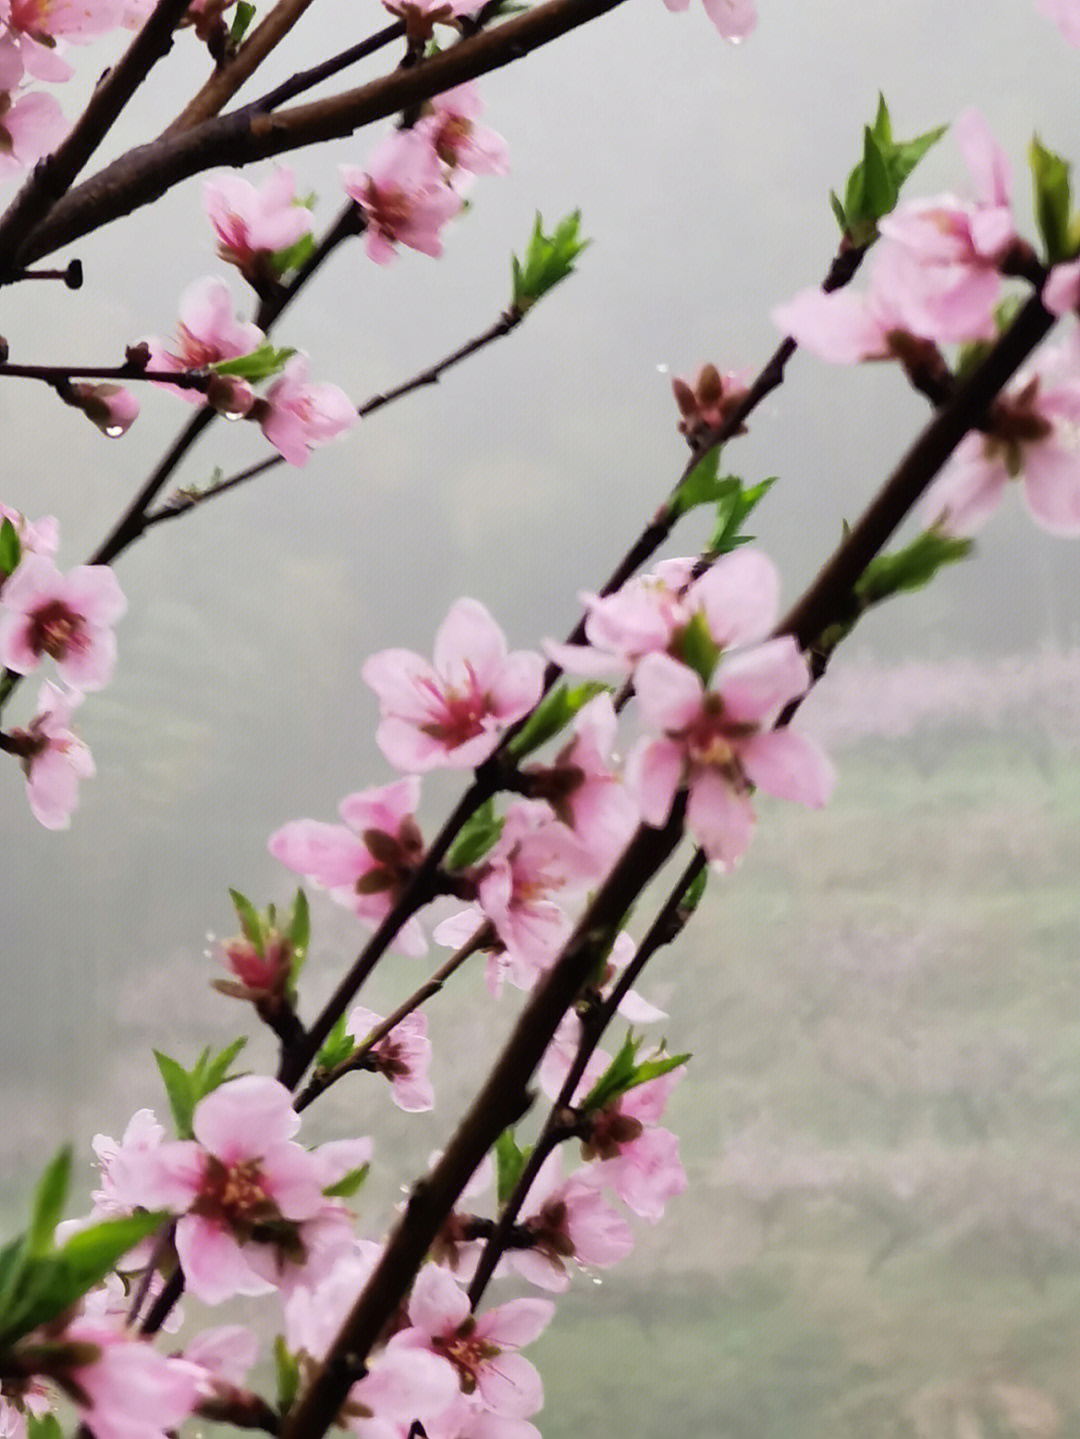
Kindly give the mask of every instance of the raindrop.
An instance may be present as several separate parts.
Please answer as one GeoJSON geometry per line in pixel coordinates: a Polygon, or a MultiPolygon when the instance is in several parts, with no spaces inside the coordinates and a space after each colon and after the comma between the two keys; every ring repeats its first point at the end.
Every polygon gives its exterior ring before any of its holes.
{"type": "Polygon", "coordinates": [[[123,435],[126,428],[122,425],[105,426],[104,432],[107,437],[115,439],[123,435]]]}
{"type": "Polygon", "coordinates": [[[665,374],[669,373],[670,368],[668,364],[664,363],[657,363],[656,368],[657,372],[661,374],[665,374]]]}

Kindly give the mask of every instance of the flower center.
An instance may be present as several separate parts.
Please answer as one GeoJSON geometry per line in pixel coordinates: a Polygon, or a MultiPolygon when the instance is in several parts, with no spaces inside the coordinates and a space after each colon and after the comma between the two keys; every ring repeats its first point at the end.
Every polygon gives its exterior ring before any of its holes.
{"type": "Polygon", "coordinates": [[[52,600],[33,614],[30,629],[30,645],[38,655],[43,653],[56,660],[62,659],[80,631],[82,624],[82,617],[76,614],[61,600],[52,600]]]}

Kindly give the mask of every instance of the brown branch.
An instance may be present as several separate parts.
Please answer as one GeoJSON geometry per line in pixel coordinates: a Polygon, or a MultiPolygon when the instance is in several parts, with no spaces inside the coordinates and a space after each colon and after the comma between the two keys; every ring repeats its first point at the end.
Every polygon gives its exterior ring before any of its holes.
{"type": "Polygon", "coordinates": [[[246,164],[316,143],[342,137],[518,59],[619,6],[624,0],[550,0],[410,68],[398,70],[343,94],[267,115],[251,107],[210,119],[176,135],[168,135],[128,152],[68,195],[27,238],[24,261],[38,259],[81,236],[152,202],[180,181],[213,166],[246,164]]]}
{"type": "Polygon", "coordinates": [[[414,1187],[405,1213],[397,1225],[370,1280],[341,1329],[316,1377],[283,1422],[283,1439],[318,1439],[330,1426],[387,1321],[407,1293],[418,1268],[462,1190],[499,1133],[519,1119],[531,1103],[528,1083],[559,1023],[599,955],[611,946],[631,897],[640,892],[678,844],[683,825],[683,805],[677,804],[667,824],[658,830],[642,826],[585,913],[557,961],[532,996],[483,1087],[435,1168],[414,1187]]]}
{"type": "Polygon", "coordinates": [[[313,0],[280,0],[277,4],[242,43],[237,51],[211,74],[202,88],[162,133],[163,137],[179,134],[216,115],[299,20],[313,0]]]}
{"type": "Polygon", "coordinates": [[[38,163],[0,220],[0,284],[9,282],[22,262],[29,235],[67,191],[153,65],[170,50],[175,26],[185,11],[190,0],[160,0],[122,57],[95,89],[80,119],[54,153],[38,163]]]}
{"type": "Polygon", "coordinates": [[[318,65],[297,73],[252,103],[250,108],[264,113],[274,109],[364,59],[405,34],[404,22],[397,21],[318,65]]]}

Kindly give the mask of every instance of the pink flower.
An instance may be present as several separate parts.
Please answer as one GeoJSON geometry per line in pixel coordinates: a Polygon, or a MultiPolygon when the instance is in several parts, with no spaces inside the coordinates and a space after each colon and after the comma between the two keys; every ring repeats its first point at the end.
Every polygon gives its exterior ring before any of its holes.
{"type": "Polygon", "coordinates": [[[986,434],[971,432],[965,437],[923,499],[923,521],[956,535],[970,534],[982,526],[999,506],[1011,478],[1020,478],[1027,506],[1035,522],[1050,532],[1066,536],[1080,535],[1080,348],[1074,341],[1070,346],[1046,349],[1035,363],[1018,374],[1012,388],[998,401],[993,412],[993,430],[986,434]]]}
{"type": "Polygon", "coordinates": [[[77,1319],[67,1326],[63,1339],[98,1349],[97,1359],[69,1371],[75,1405],[84,1424],[97,1439],[163,1439],[192,1412],[198,1400],[202,1373],[198,1365],[157,1353],[148,1343],[130,1337],[124,1331],[77,1319]]]}
{"type": "Polygon", "coordinates": [[[309,1152],[291,1140],[301,1124],[287,1089],[275,1080],[250,1074],[227,1082],[196,1104],[192,1124],[195,1139],[160,1144],[142,1156],[129,1157],[129,1183],[145,1208],[166,1207],[180,1212],[174,1241],[189,1290],[207,1303],[216,1304],[236,1294],[260,1294],[306,1282],[315,1282],[352,1243],[351,1226],[342,1205],[325,1198],[322,1191],[371,1154],[368,1141],[349,1142],[345,1149],[309,1152]]]}
{"type": "Polygon", "coordinates": [[[111,625],[124,614],[127,605],[113,571],[107,566],[78,566],[64,577],[48,557],[31,554],[25,557],[5,584],[2,602],[8,611],[0,620],[0,663],[19,674],[33,673],[45,654],[56,661],[60,676],[82,690],[99,689],[109,682],[115,665],[116,645],[111,625]]]}
{"type": "Polygon", "coordinates": [[[1035,0],[1036,8],[1054,22],[1058,27],[1062,35],[1069,44],[1080,47],[1080,0],[1035,0]]]}
{"type": "Polygon", "coordinates": [[[609,1185],[633,1212],[655,1224],[663,1215],[667,1200],[686,1191],[687,1179],[678,1156],[678,1138],[672,1132],[654,1127],[665,1109],[668,1097],[685,1073],[681,1068],[629,1090],[611,1104],[589,1116],[589,1129],[581,1147],[585,1160],[600,1159],[592,1171],[592,1182],[609,1185]]]}
{"type": "MultiPolygon", "coordinates": [[[[753,0],[703,0],[706,13],[722,37],[736,43],[752,33],[757,23],[756,5],[753,0]]],[[[666,7],[673,12],[686,11],[690,0],[665,0],[666,7]]]]}
{"type": "Polygon", "coordinates": [[[36,91],[17,95],[0,117],[0,175],[29,167],[56,148],[67,132],[68,123],[56,99],[51,95],[36,91]]]}
{"type": "MultiPolygon", "coordinates": [[[[407,1112],[419,1112],[433,1109],[434,1093],[428,1074],[433,1047],[427,1037],[427,1018],[422,1012],[416,1011],[406,1016],[382,1039],[371,1049],[369,1057],[374,1071],[390,1079],[392,1098],[397,1106],[407,1112]]],[[[347,1032],[360,1043],[381,1023],[383,1017],[359,1005],[348,1015],[347,1032]]]]}
{"type": "Polygon", "coordinates": [[[541,694],[543,660],[532,652],[507,653],[505,636],[486,609],[475,600],[461,599],[454,604],[435,637],[434,665],[413,652],[391,648],[369,658],[361,669],[364,680],[379,696],[381,719],[375,740],[390,763],[403,770],[429,770],[438,766],[464,770],[478,765],[495,750],[502,728],[525,715],[541,694]]]}
{"type": "Polygon", "coordinates": [[[726,869],[747,849],[756,818],[749,798],[752,785],[774,795],[817,807],[826,803],[835,779],[830,763],[811,741],[787,728],[770,729],[767,720],[789,701],[804,694],[810,682],[809,670],[792,637],[784,636],[721,658],[717,688],[707,691],[697,673],[666,655],[648,655],[635,670],[635,690],[646,723],[663,731],[661,740],[642,739],[629,758],[627,778],[646,822],[659,827],[667,821],[677,790],[688,785],[687,825],[713,864],[726,869]]]}
{"type": "Polygon", "coordinates": [[[585,629],[590,647],[545,644],[546,653],[557,663],[578,674],[628,673],[645,654],[677,650],[680,637],[700,610],[718,647],[750,643],[767,635],[774,624],[779,598],[779,575],[771,560],[760,551],[741,547],[723,557],[696,580],[692,579],[695,561],[689,557],[662,561],[653,573],[634,578],[612,594],[600,597],[588,594],[580,596],[587,610],[585,629]]]}
{"type": "Polygon", "coordinates": [[[561,1179],[561,1156],[556,1149],[545,1162],[531,1186],[519,1220],[534,1241],[533,1248],[510,1250],[505,1259],[509,1267],[531,1282],[552,1292],[563,1292],[570,1282],[566,1267],[567,1260],[598,1267],[609,1267],[631,1251],[634,1237],[623,1219],[603,1200],[594,1186],[575,1175],[566,1181],[561,1179]]]}
{"type": "MultiPolygon", "coordinates": [[[[423,856],[423,839],[413,814],[419,801],[420,779],[411,776],[390,785],[358,792],[342,800],[339,810],[345,825],[331,825],[308,819],[291,822],[270,836],[268,847],[272,855],[288,867],[329,890],[333,899],[374,927],[380,923],[392,907],[423,856]]],[[[405,953],[418,958],[427,952],[427,943],[418,921],[410,918],[398,933],[395,945],[405,953]]]]}
{"type": "MultiPolygon", "coordinates": [[[[259,347],[265,337],[260,329],[253,324],[240,322],[235,316],[233,300],[227,285],[218,278],[207,278],[188,288],[181,299],[175,339],[166,343],[152,336],[147,342],[150,350],[150,367],[155,370],[178,372],[201,369],[218,362],[247,355],[259,347]]],[[[245,413],[253,398],[248,387],[241,382],[232,381],[230,386],[234,391],[238,412],[245,413]]],[[[201,391],[162,384],[164,388],[197,406],[207,402],[201,391]]]]}
{"type": "Polygon", "coordinates": [[[272,270],[268,265],[269,258],[276,252],[287,249],[311,232],[313,219],[310,209],[296,202],[294,173],[290,167],[277,168],[259,189],[236,173],[226,172],[205,181],[203,195],[207,213],[219,241],[218,252],[222,259],[237,266],[246,277],[253,280],[265,279],[272,270]]]}
{"type": "Polygon", "coordinates": [[[534,793],[549,801],[558,819],[574,833],[595,862],[598,874],[605,874],[624,849],[638,823],[637,808],[611,763],[618,722],[609,693],[598,695],[581,709],[574,722],[575,738],[562,750],[551,767],[532,766],[527,770],[536,786],[534,793]]]}
{"type": "Polygon", "coordinates": [[[470,82],[434,97],[430,102],[430,112],[421,119],[415,128],[424,135],[440,160],[452,170],[457,168],[476,174],[507,174],[509,167],[506,141],[494,131],[480,127],[475,123],[484,108],[477,86],[470,82]]]}
{"type": "Polygon", "coordinates": [[[392,131],[374,149],[366,167],[342,166],[340,171],[345,192],[361,207],[368,221],[367,254],[378,263],[387,264],[396,258],[395,244],[399,242],[436,258],[443,252],[439,229],[462,208],[462,199],[447,183],[429,137],[413,129],[392,131]]]}
{"type": "Polygon", "coordinates": [[[83,698],[78,691],[65,692],[47,680],[39,693],[37,712],[26,730],[13,730],[10,736],[23,747],[21,759],[27,783],[27,794],[33,816],[47,829],[67,829],[70,825],[70,816],[76,806],[78,781],[94,777],[95,767],[89,749],[68,726],[73,711],[83,698]]]}
{"type": "Polygon", "coordinates": [[[537,1338],[547,1328],[555,1309],[550,1301],[529,1298],[517,1299],[479,1315],[472,1315],[465,1293],[445,1269],[429,1264],[419,1272],[407,1310],[411,1328],[402,1331],[397,1339],[404,1347],[426,1350],[448,1360],[456,1372],[462,1394],[474,1397],[475,1407],[502,1418],[521,1420],[543,1407],[543,1391],[540,1377],[533,1365],[516,1351],[537,1338]]]}
{"type": "Polygon", "coordinates": [[[61,38],[77,43],[86,43],[120,25],[124,8],[121,0],[94,0],[93,5],[81,0],[0,0],[0,17],[17,43],[27,70],[36,78],[49,81],[64,81],[73,74],[72,68],[56,53],[55,40],[61,38]]]}
{"type": "Polygon", "coordinates": [[[307,382],[308,363],[306,355],[296,354],[287,361],[284,372],[253,409],[264,435],[290,464],[301,466],[306,465],[312,447],[324,444],[353,427],[358,421],[357,411],[347,395],[338,387],[330,383],[312,384],[307,382]]]}
{"type": "MultiPolygon", "coordinates": [[[[367,1358],[367,1375],[351,1387],[342,1415],[349,1428],[364,1439],[401,1439],[413,1421],[419,1419],[427,1432],[433,1432],[439,1419],[455,1401],[459,1392],[456,1371],[446,1359],[406,1341],[403,1332],[367,1358]]],[[[370,1276],[381,1253],[378,1245],[360,1242],[348,1253],[340,1257],[333,1270],[314,1287],[297,1289],[285,1305],[285,1334],[289,1348],[322,1360],[370,1276]]]]}
{"type": "Polygon", "coordinates": [[[498,979],[505,967],[511,983],[520,988],[529,989],[554,959],[571,931],[570,920],[554,896],[578,893],[597,877],[596,862],[569,830],[555,819],[543,802],[520,802],[509,808],[499,840],[490,853],[478,885],[478,910],[491,922],[505,950],[505,958],[497,958],[495,970],[489,974],[489,985],[498,993],[498,979]]]}

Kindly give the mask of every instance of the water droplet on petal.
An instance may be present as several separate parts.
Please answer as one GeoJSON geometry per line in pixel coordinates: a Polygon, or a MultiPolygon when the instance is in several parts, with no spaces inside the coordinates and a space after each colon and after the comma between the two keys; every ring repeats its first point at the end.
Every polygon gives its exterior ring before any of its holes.
{"type": "Polygon", "coordinates": [[[109,438],[117,438],[121,436],[125,433],[125,427],[121,425],[114,425],[110,426],[106,426],[103,433],[109,438]]]}

